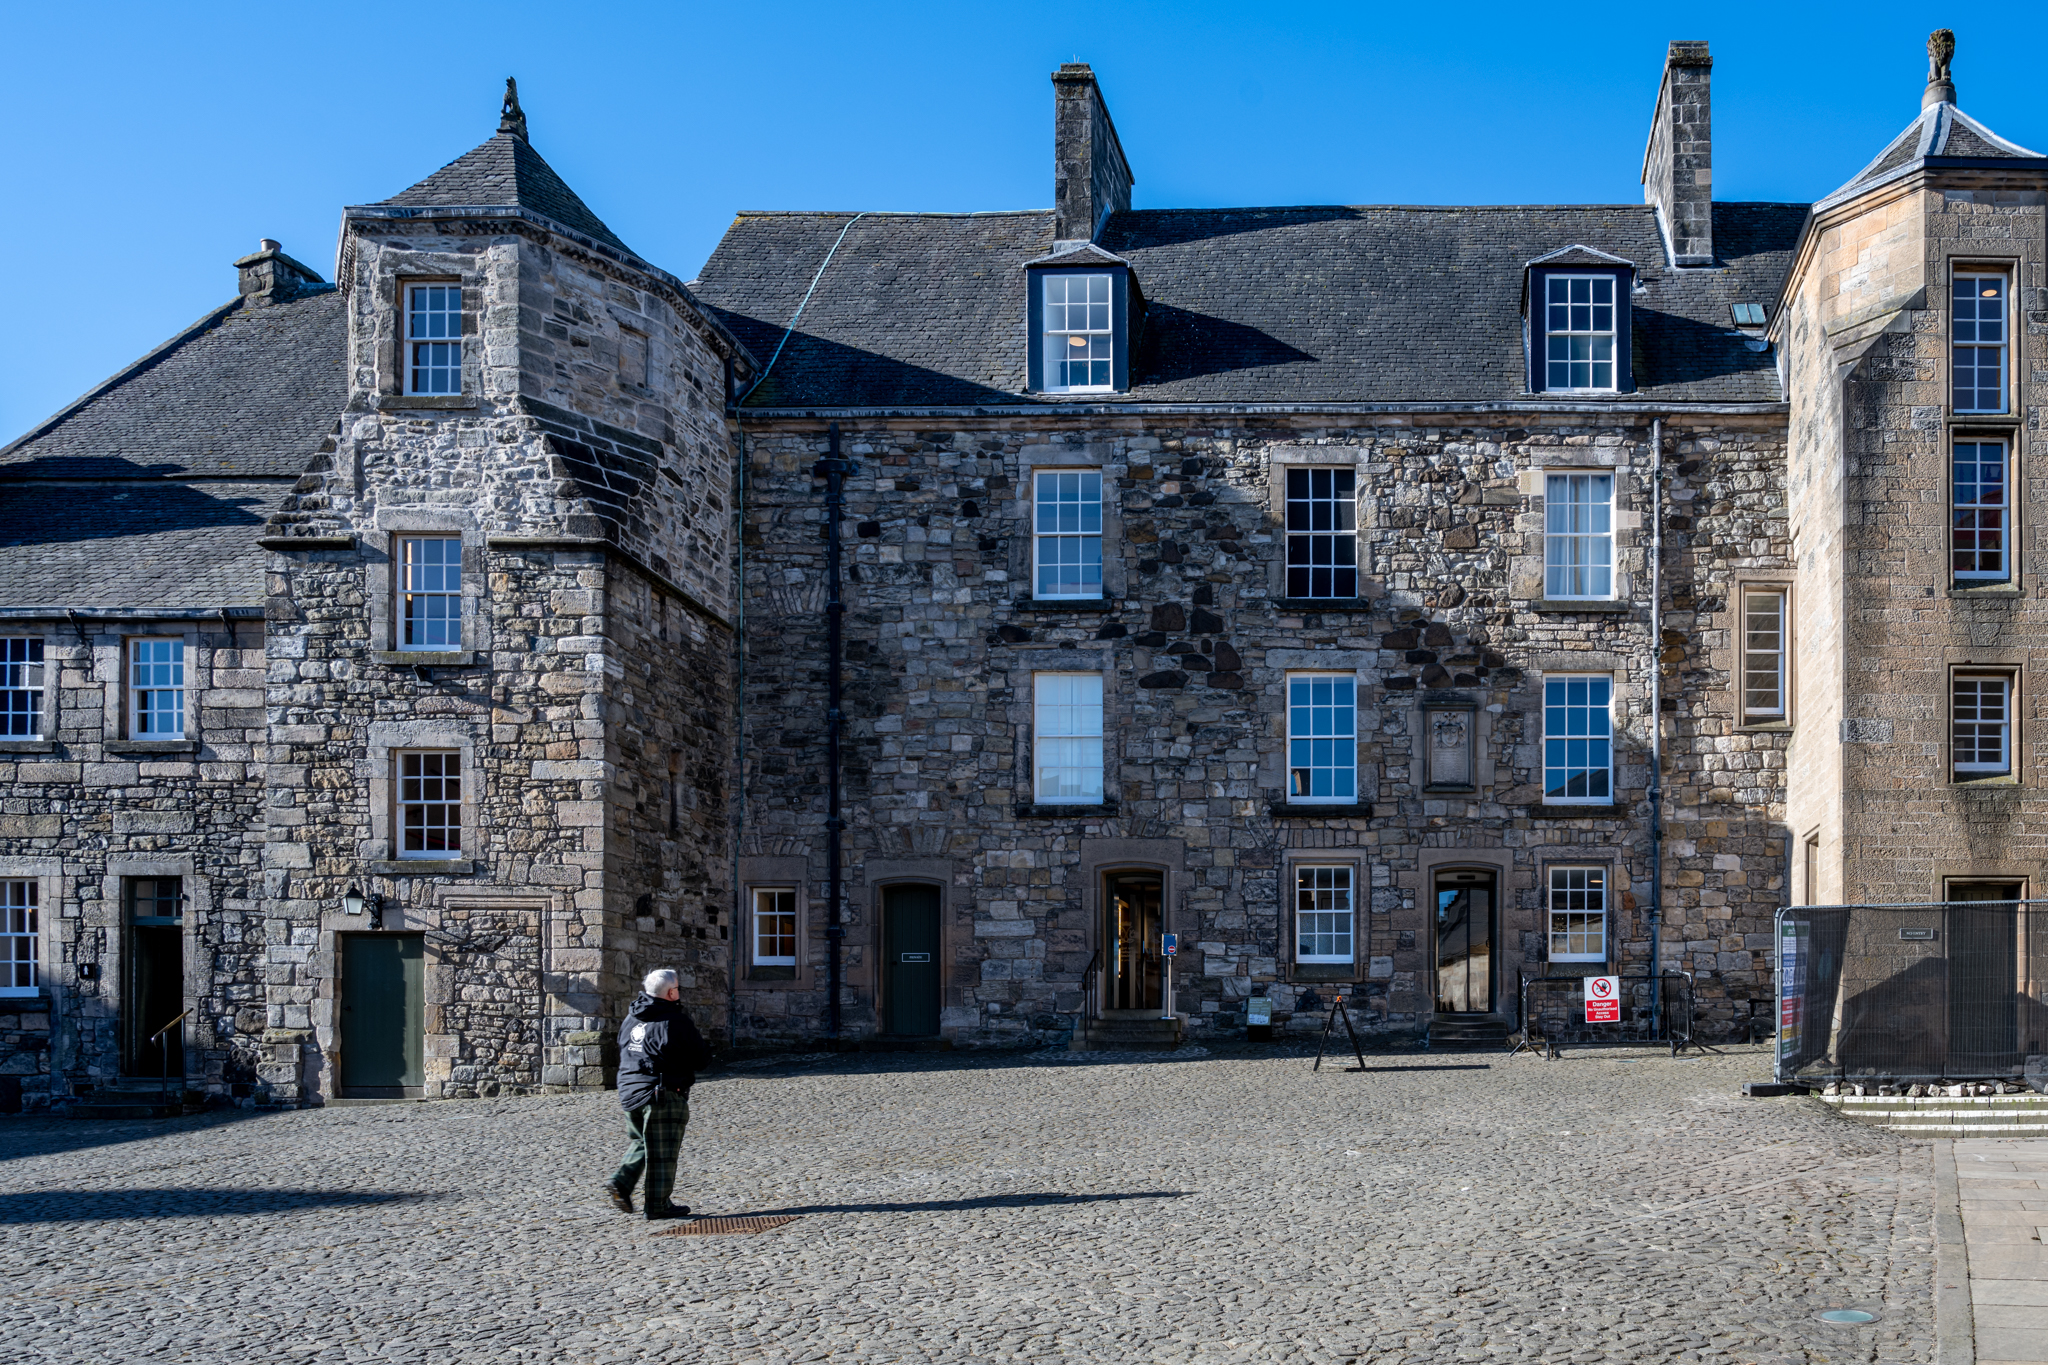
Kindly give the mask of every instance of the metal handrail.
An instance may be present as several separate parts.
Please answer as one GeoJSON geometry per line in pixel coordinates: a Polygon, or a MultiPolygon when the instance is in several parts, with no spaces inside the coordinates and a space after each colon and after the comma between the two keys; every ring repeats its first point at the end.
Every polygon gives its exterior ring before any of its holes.
{"type": "MultiPolygon", "coordinates": [[[[159,1044],[163,1036],[174,1028],[179,1028],[184,1020],[193,1011],[189,1009],[182,1012],[171,1021],[151,1035],[147,1041],[159,1044]]],[[[167,1088],[169,1079],[168,1072],[169,1059],[168,1050],[160,1046],[160,1084],[167,1088]]],[[[181,1073],[183,1064],[182,1045],[181,1047],[181,1073]]]]}
{"type": "Polygon", "coordinates": [[[1093,952],[1083,971],[1083,986],[1082,1019],[1084,1027],[1086,1021],[1101,1018],[1099,1004],[1101,954],[1098,948],[1093,952]]]}

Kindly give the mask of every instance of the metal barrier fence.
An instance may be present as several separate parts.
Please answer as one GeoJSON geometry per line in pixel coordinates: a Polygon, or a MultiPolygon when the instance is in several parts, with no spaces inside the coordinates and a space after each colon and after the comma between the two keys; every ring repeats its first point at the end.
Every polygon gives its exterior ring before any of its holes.
{"type": "Polygon", "coordinates": [[[2048,900],[1969,901],[1788,907],[1777,913],[1778,964],[1776,1077],[1780,1082],[1872,1078],[1904,1081],[2014,1079],[2044,1067],[2043,1045],[2048,1042],[2048,900]]]}
{"type": "Polygon", "coordinates": [[[1674,1055],[1693,1042],[1694,992],[1690,973],[1666,972],[1654,977],[1649,973],[1620,976],[1620,1019],[1610,1023],[1588,1023],[1584,1003],[1584,976],[1553,976],[1524,978],[1521,990],[1522,1043],[1518,1046],[1540,1051],[1563,1044],[1670,1043],[1674,1055]]]}

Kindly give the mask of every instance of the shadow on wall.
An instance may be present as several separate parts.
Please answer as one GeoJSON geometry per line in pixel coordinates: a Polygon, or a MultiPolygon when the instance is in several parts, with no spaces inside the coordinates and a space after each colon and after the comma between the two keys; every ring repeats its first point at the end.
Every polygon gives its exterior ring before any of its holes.
{"type": "Polygon", "coordinates": [[[104,1221],[113,1222],[179,1218],[208,1218],[287,1213],[317,1208],[356,1208],[441,1199],[444,1195],[378,1191],[204,1188],[169,1187],[140,1189],[52,1190],[0,1195],[0,1226],[104,1221]]]}

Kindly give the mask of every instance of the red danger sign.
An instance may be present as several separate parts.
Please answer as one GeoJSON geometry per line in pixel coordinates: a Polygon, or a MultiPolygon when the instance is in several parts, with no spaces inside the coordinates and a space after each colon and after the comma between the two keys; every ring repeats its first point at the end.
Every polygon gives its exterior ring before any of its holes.
{"type": "Polygon", "coordinates": [[[1620,1023],[1619,978],[1614,976],[1584,977],[1585,1018],[1587,1023],[1620,1023]]]}

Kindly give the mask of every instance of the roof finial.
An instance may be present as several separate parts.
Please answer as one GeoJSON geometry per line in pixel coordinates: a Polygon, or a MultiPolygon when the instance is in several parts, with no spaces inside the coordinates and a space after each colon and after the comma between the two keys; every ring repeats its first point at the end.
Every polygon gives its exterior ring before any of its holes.
{"type": "Polygon", "coordinates": [[[526,118],[519,104],[516,79],[508,77],[501,113],[501,117],[498,134],[509,134],[523,141],[528,141],[526,118]]]}
{"type": "Polygon", "coordinates": [[[1955,104],[1956,92],[1951,77],[1951,63],[1955,49],[1955,38],[1951,29],[1937,29],[1928,37],[1927,48],[1930,63],[1927,88],[1923,94],[1923,109],[1939,103],[1955,104]]]}

